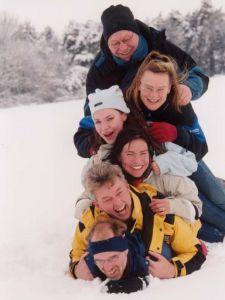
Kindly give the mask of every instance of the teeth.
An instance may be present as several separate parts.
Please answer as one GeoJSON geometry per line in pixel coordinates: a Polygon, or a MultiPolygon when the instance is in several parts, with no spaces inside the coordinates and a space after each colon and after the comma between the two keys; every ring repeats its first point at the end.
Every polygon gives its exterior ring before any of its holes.
{"type": "Polygon", "coordinates": [[[126,55],[130,53],[130,50],[125,53],[119,53],[122,55],[126,55]]]}
{"type": "Polygon", "coordinates": [[[158,102],[159,100],[154,101],[149,99],[148,98],[148,102],[153,103],[153,104],[158,102]]]}
{"type": "Polygon", "coordinates": [[[116,209],[114,210],[118,213],[122,212],[125,208],[125,203],[123,207],[119,209],[116,209]]]}
{"type": "Polygon", "coordinates": [[[136,170],[139,170],[143,167],[141,166],[133,166],[132,168],[136,170]]]}

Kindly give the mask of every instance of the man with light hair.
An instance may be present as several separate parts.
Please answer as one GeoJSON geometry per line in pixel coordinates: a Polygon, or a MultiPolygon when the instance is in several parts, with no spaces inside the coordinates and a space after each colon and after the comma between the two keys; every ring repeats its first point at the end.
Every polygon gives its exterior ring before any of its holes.
{"type": "Polygon", "coordinates": [[[106,162],[102,162],[92,166],[88,171],[85,178],[85,187],[93,200],[93,205],[86,209],[76,229],[72,246],[70,268],[71,273],[75,278],[79,278],[92,281],[93,277],[85,261],[88,246],[87,237],[89,232],[95,221],[100,215],[107,216],[126,222],[128,232],[132,233],[139,231],[145,246],[145,257],[149,254],[153,257],[149,261],[149,272],[154,276],[160,278],[170,278],[187,275],[199,269],[205,260],[205,257],[202,251],[201,243],[192,231],[189,224],[179,217],[173,214],[162,216],[153,213],[150,208],[151,197],[158,193],[154,187],[145,192],[140,192],[133,187],[128,185],[120,168],[116,165],[112,165],[106,162]],[[168,259],[161,254],[163,254],[164,244],[169,245],[173,252],[173,257],[168,259]]]}

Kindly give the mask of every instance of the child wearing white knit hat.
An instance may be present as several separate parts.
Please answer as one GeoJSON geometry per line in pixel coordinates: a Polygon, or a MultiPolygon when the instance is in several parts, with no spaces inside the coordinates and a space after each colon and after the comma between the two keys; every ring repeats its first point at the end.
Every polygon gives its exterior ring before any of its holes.
{"type": "Polygon", "coordinates": [[[128,108],[124,99],[122,91],[117,84],[107,89],[102,90],[98,89],[93,93],[88,96],[89,100],[89,105],[93,121],[94,121],[96,131],[101,138],[108,144],[112,145],[115,141],[119,132],[123,129],[124,123],[127,119],[127,115],[130,113],[130,109],[128,108]]]}
{"type": "Polygon", "coordinates": [[[96,89],[94,93],[88,95],[89,101],[89,105],[91,112],[92,118],[94,114],[97,110],[109,108],[111,109],[115,109],[125,113],[130,113],[130,109],[127,106],[124,99],[123,94],[121,90],[118,85],[114,85],[109,88],[104,90],[96,89]]]}

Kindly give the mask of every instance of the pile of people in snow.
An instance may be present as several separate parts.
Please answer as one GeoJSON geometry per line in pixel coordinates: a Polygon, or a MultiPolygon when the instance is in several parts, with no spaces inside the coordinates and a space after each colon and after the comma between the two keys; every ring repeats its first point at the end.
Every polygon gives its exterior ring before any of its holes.
{"type": "Polygon", "coordinates": [[[70,255],[70,272],[75,279],[92,280],[97,277],[106,282],[105,288],[108,293],[129,293],[145,288],[149,283],[149,274],[160,279],[167,279],[187,275],[200,269],[207,257],[207,249],[204,242],[219,242],[223,240],[225,232],[225,190],[221,183],[212,173],[202,159],[208,150],[206,140],[190,101],[196,100],[207,91],[209,79],[207,75],[188,54],[166,39],[165,31],[159,31],[135,19],[130,9],[122,5],[112,5],[103,12],[101,18],[103,30],[99,51],[88,73],[86,83],[87,97],[84,107],[84,115],[74,136],[74,143],[80,156],[90,158],[82,173],[84,191],[76,202],[75,215],[79,222],[76,227],[70,255]]]}

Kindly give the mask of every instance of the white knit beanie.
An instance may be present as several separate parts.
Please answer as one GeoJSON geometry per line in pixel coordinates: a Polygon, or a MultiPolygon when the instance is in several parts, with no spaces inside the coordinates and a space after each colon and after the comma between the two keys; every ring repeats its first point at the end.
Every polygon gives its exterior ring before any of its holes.
{"type": "Polygon", "coordinates": [[[89,101],[89,105],[92,117],[96,111],[103,109],[109,108],[118,110],[125,113],[130,113],[130,109],[127,106],[124,99],[123,94],[121,90],[118,85],[114,85],[107,89],[102,90],[98,89],[96,89],[94,93],[88,95],[89,101]]]}

